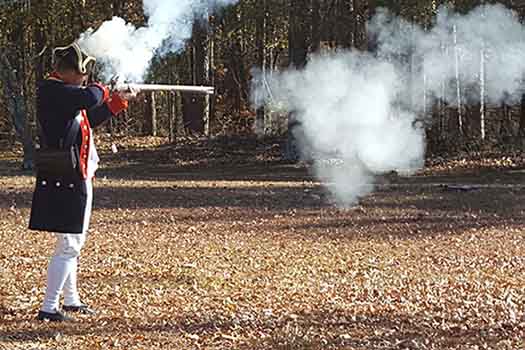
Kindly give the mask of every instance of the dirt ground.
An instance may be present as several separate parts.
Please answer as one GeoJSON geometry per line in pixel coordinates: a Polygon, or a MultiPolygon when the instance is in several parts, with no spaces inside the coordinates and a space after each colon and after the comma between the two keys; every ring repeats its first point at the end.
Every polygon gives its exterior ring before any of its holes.
{"type": "Polygon", "coordinates": [[[288,164],[277,159],[272,145],[249,155],[229,146],[175,148],[152,140],[125,140],[118,154],[112,154],[104,143],[100,149],[102,162],[95,185],[95,206],[89,238],[81,257],[79,278],[82,300],[98,310],[96,316],[78,316],[75,323],[54,324],[35,320],[44,292],[47,263],[54,245],[53,235],[27,231],[34,177],[18,170],[18,153],[0,151],[0,349],[410,349],[525,349],[525,174],[520,163],[512,159],[435,161],[414,177],[384,176],[375,192],[361,200],[356,206],[344,209],[334,207],[322,186],[309,174],[307,166],[288,164]]]}

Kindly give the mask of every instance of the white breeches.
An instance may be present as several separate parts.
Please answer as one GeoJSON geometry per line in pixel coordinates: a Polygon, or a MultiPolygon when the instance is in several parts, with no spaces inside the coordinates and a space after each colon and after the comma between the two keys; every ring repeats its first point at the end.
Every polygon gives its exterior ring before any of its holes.
{"type": "Polygon", "coordinates": [[[77,285],[78,258],[86,240],[92,208],[93,190],[91,179],[86,181],[87,195],[87,199],[86,210],[84,220],[84,230],[82,234],[56,234],[57,240],[55,250],[48,267],[47,284],[46,293],[42,307],[42,311],[49,312],[54,312],[58,310],[60,294],[64,291],[64,305],[80,305],[80,300],[77,285]]]}

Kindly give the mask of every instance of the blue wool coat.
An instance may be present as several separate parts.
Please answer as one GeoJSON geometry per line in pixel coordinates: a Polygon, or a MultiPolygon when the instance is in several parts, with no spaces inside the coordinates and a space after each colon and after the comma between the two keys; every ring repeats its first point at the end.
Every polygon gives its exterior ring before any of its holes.
{"type": "MultiPolygon", "coordinates": [[[[66,84],[58,79],[50,78],[39,83],[37,89],[37,117],[41,127],[41,140],[45,140],[47,147],[57,149],[67,133],[68,127],[81,111],[86,111],[89,123],[92,128],[101,124],[113,115],[104,101],[104,94],[101,88],[96,86],[80,87],[66,84]]],[[[32,203],[29,229],[61,233],[82,233],[87,199],[87,194],[85,181],[80,171],[75,175],[60,176],[41,173],[37,169],[36,183],[32,203]]],[[[76,142],[80,150],[83,145],[82,133],[79,132],[76,142]]]]}

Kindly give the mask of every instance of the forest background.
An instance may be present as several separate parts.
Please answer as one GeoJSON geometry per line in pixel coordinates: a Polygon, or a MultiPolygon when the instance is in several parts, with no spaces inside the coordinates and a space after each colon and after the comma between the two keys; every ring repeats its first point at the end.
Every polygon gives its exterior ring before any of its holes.
{"type": "MultiPolygon", "coordinates": [[[[161,136],[176,144],[187,137],[280,137],[285,139],[293,123],[287,113],[269,108],[254,109],[250,101],[253,68],[259,68],[268,74],[291,66],[300,68],[307,64],[310,53],[352,49],[374,51],[374,44],[367,34],[367,22],[381,6],[424,28],[430,28],[441,6],[445,4],[460,13],[466,13],[475,7],[490,2],[463,0],[454,1],[306,0],[241,0],[236,4],[209,14],[209,19],[194,22],[192,37],[180,51],[155,57],[145,82],[172,84],[214,85],[217,93],[210,98],[190,94],[146,93],[132,103],[128,112],[104,126],[111,136],[161,136]]],[[[28,1],[3,0],[0,5],[0,141],[4,147],[10,147],[18,142],[24,145],[24,168],[32,168],[32,147],[38,142],[35,112],[35,85],[51,70],[51,48],[72,42],[89,28],[96,28],[116,15],[137,26],[146,24],[142,1],[132,0],[76,0],[58,1],[52,0],[28,1]]],[[[463,151],[521,150],[525,134],[525,97],[511,99],[520,103],[491,105],[482,101],[469,105],[467,96],[472,88],[461,84],[461,56],[456,62],[457,73],[455,104],[437,100],[432,108],[425,111],[427,150],[428,154],[451,154],[463,151]]],[[[525,14],[525,1],[499,1],[514,10],[521,20],[525,14]]],[[[454,41],[444,45],[454,50],[454,41]]],[[[480,75],[480,91],[485,77],[480,75]]]]}

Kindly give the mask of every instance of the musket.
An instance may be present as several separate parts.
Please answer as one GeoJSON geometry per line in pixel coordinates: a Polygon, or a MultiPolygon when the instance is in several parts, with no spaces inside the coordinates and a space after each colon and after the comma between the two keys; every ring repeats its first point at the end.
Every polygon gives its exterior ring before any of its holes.
{"type": "Polygon", "coordinates": [[[127,83],[116,83],[113,87],[114,90],[121,91],[165,91],[193,93],[200,93],[209,95],[213,95],[215,92],[215,88],[208,86],[200,86],[178,85],[149,84],[127,83]]]}

